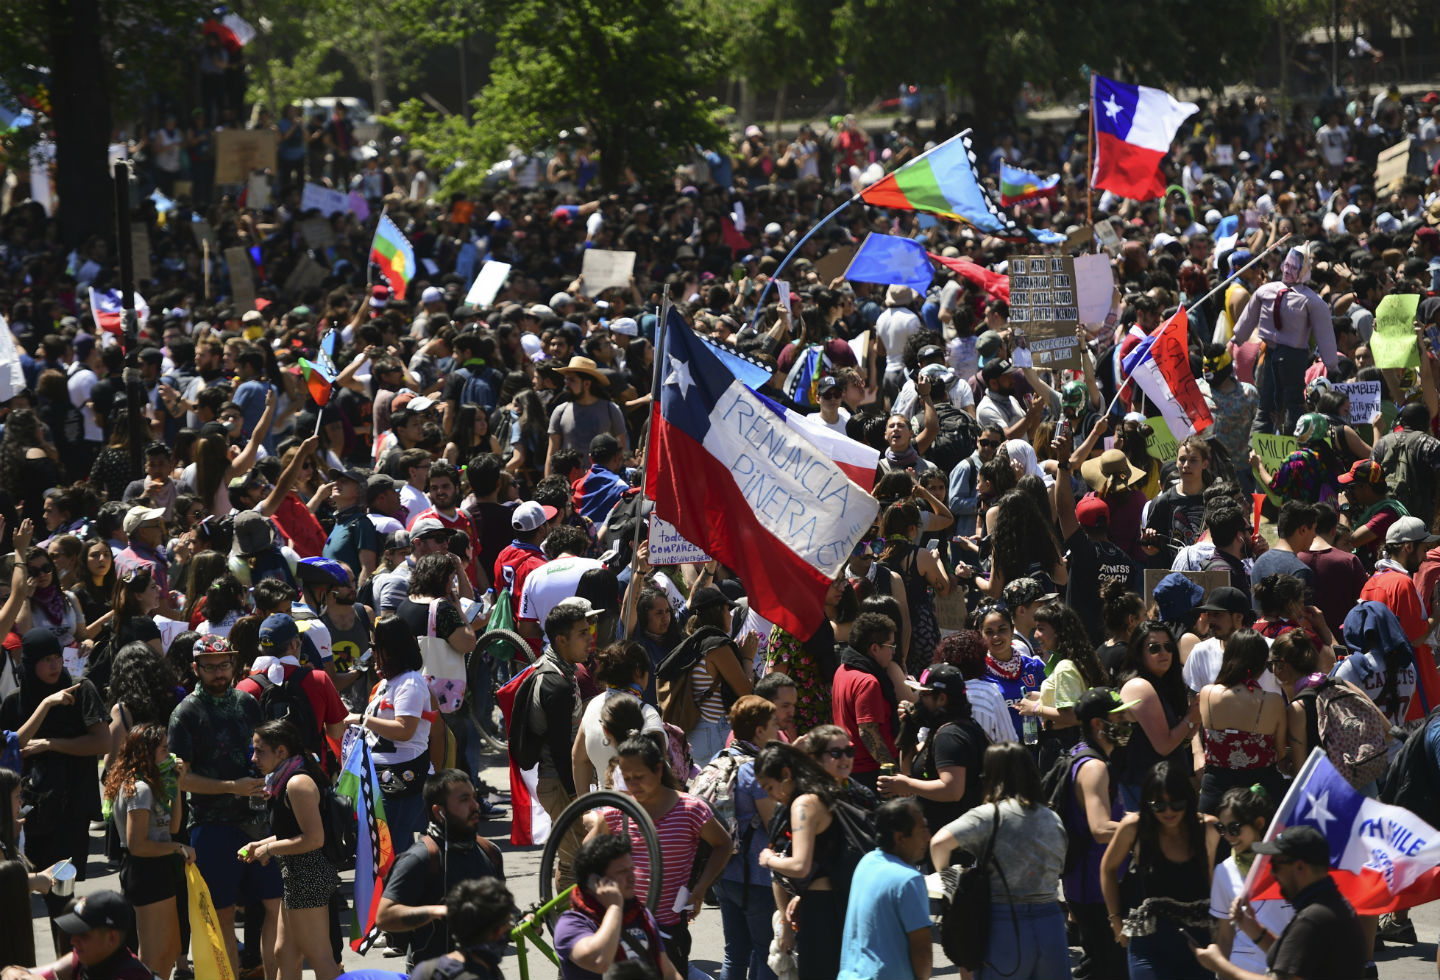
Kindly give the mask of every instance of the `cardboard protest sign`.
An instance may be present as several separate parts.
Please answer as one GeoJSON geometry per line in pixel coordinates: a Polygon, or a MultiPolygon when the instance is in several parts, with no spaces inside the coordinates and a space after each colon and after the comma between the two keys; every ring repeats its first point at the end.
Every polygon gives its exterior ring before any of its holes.
{"type": "MultiPolygon", "coordinates": [[[[1252,449],[1260,456],[1267,471],[1273,474],[1298,447],[1298,440],[1293,436],[1276,434],[1252,433],[1251,440],[1252,449]]],[[[1259,476],[1257,472],[1257,484],[1259,476]]]]}
{"type": "Polygon", "coordinates": [[[858,249],[858,245],[847,245],[829,252],[814,262],[814,270],[821,283],[827,285],[834,279],[844,274],[855,254],[858,249]]]}
{"type": "Polygon", "coordinates": [[[1231,582],[1229,572],[1225,570],[1199,571],[1184,571],[1174,572],[1168,569],[1146,569],[1144,573],[1144,598],[1147,606],[1152,599],[1155,587],[1162,579],[1171,574],[1180,574],[1203,588],[1207,598],[1215,588],[1229,586],[1231,582]]]}
{"type": "Polygon", "coordinates": [[[1116,290],[1113,270],[1108,255],[1098,253],[1078,256],[1073,261],[1075,273],[1079,321],[1088,328],[1099,327],[1106,325],[1115,309],[1116,290]]]}
{"type": "Polygon", "coordinates": [[[191,230],[197,245],[204,247],[207,242],[212,255],[220,251],[220,242],[209,222],[203,218],[195,217],[191,223],[191,230]]]}
{"type": "Polygon", "coordinates": [[[217,184],[245,184],[254,170],[274,169],[276,165],[279,134],[271,130],[246,130],[224,129],[213,133],[216,164],[215,180],[217,184]]]}
{"type": "Polygon", "coordinates": [[[1094,238],[1094,228],[1090,224],[1078,227],[1067,236],[1065,244],[1066,249],[1088,249],[1094,238]]]}
{"type": "Polygon", "coordinates": [[[246,207],[255,210],[260,210],[269,206],[271,197],[269,179],[264,173],[251,173],[248,179],[246,198],[246,207]]]}
{"type": "Polygon", "coordinates": [[[1118,255],[1122,245],[1122,241],[1113,223],[1109,219],[1097,223],[1094,227],[1095,237],[1099,242],[1104,250],[1112,256],[1118,255]]]}
{"type": "Polygon", "coordinates": [[[153,278],[150,257],[151,248],[148,230],[142,227],[131,227],[131,245],[134,277],[137,282],[153,278]]]}
{"type": "Polygon", "coordinates": [[[1349,416],[1347,420],[1351,426],[1369,425],[1374,416],[1380,411],[1382,382],[1372,381],[1349,382],[1335,385],[1337,389],[1346,393],[1349,399],[1349,416]]]}
{"type": "Polygon", "coordinates": [[[1389,193],[1393,185],[1403,181],[1407,171],[1410,151],[1410,144],[1407,139],[1379,152],[1374,173],[1374,184],[1377,196],[1389,193]]]}
{"type": "Polygon", "coordinates": [[[233,306],[236,314],[240,315],[255,308],[255,291],[252,268],[247,250],[242,246],[235,246],[224,250],[224,257],[229,273],[233,306]]]}
{"type": "Polygon", "coordinates": [[[1390,294],[1382,299],[1375,312],[1375,323],[1371,341],[1372,352],[1376,366],[1382,368],[1417,368],[1419,364],[1419,351],[1413,325],[1420,298],[1417,294],[1390,294]]]}
{"type": "Polygon", "coordinates": [[[317,208],[326,217],[339,213],[344,213],[350,209],[349,197],[345,192],[334,190],[312,183],[306,183],[302,192],[301,213],[317,208]]]}
{"type": "Polygon", "coordinates": [[[1178,440],[1173,434],[1166,420],[1162,417],[1153,417],[1146,420],[1151,429],[1150,433],[1147,437],[1147,452],[1152,458],[1162,462],[1178,459],[1178,440]]]}
{"type": "Polygon", "coordinates": [[[322,250],[334,244],[335,240],[335,234],[329,220],[325,218],[308,218],[299,223],[301,235],[309,248],[317,250],[322,250]]]}
{"type": "Polygon", "coordinates": [[[683,538],[675,527],[652,513],[650,517],[648,540],[649,546],[649,564],[656,566],[661,566],[708,562],[710,558],[704,551],[683,538]]]}
{"type": "Polygon", "coordinates": [[[634,251],[594,249],[587,249],[584,253],[582,264],[582,293],[588,297],[596,296],[608,288],[626,288],[633,273],[636,256],[634,251]]]}
{"type": "Polygon", "coordinates": [[[1075,335],[1079,322],[1075,261],[1067,256],[1019,256],[1009,260],[1010,292],[1010,326],[1024,333],[1035,367],[1043,369],[1080,368],[1080,339],[1075,335]]]}
{"type": "Polygon", "coordinates": [[[486,260],[465,298],[465,303],[481,308],[489,307],[502,287],[511,269],[510,263],[486,260]]]}
{"type": "Polygon", "coordinates": [[[324,282],[326,270],[307,255],[302,256],[284,283],[283,291],[287,296],[298,297],[307,290],[318,287],[324,282]]]}

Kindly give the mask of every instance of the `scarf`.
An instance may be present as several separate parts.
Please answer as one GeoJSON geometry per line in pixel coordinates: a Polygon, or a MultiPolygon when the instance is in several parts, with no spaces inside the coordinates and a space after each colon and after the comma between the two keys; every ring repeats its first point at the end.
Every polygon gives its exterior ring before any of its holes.
{"type": "Polygon", "coordinates": [[[1244,852],[1232,852],[1235,860],[1236,866],[1242,878],[1247,877],[1256,857],[1253,851],[1248,850],[1244,852]]]}
{"type": "Polygon", "coordinates": [[[282,762],[269,774],[265,778],[265,793],[268,798],[273,799],[279,796],[288,780],[304,764],[304,756],[297,755],[289,757],[282,762]]]}
{"type": "Polygon", "coordinates": [[[1375,562],[1374,571],[1376,573],[1386,570],[1398,572],[1409,578],[1411,573],[1401,564],[1386,556],[1380,558],[1375,562]]]}
{"type": "MultiPolygon", "coordinates": [[[[637,923],[642,927],[647,939],[647,951],[652,959],[652,965],[659,969],[659,953],[663,948],[663,943],[654,919],[645,913],[645,906],[638,899],[627,899],[623,907],[622,932],[632,929],[637,923]]],[[[603,918],[604,909],[597,904],[593,904],[578,886],[571,893],[571,908],[587,917],[598,927],[603,918]]],[[[615,954],[617,962],[627,959],[626,943],[619,943],[615,954]]]]}
{"type": "Polygon", "coordinates": [[[882,694],[892,712],[892,727],[898,727],[898,703],[893,684],[888,675],[875,661],[848,644],[839,644],[838,648],[840,664],[854,670],[868,674],[877,680],[882,694]]]}
{"type": "Polygon", "coordinates": [[[987,670],[996,676],[1008,680],[1017,680],[1024,664],[1021,656],[1012,653],[1011,659],[1004,661],[997,661],[987,652],[986,657],[987,670]]]}
{"type": "Polygon", "coordinates": [[[52,582],[58,575],[58,571],[51,576],[52,584],[44,588],[37,588],[32,595],[32,600],[40,605],[50,623],[58,626],[64,621],[66,610],[66,601],[63,591],[52,582]]]}
{"type": "Polygon", "coordinates": [[[256,658],[252,666],[251,675],[263,673],[271,683],[278,686],[285,681],[285,665],[300,667],[298,659],[294,656],[276,657],[268,655],[263,655],[256,658]]]}
{"type": "Polygon", "coordinates": [[[916,466],[919,461],[919,453],[912,442],[904,453],[896,454],[892,449],[887,448],[885,454],[887,462],[894,468],[902,470],[916,466]]]}

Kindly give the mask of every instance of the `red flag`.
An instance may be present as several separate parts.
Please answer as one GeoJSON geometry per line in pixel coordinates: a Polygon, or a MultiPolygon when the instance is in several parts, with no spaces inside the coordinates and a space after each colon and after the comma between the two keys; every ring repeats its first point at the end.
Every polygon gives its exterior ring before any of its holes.
{"type": "Polygon", "coordinates": [[[732,219],[727,215],[721,217],[720,221],[723,241],[726,246],[732,249],[737,260],[743,255],[751,251],[752,247],[750,243],[736,227],[732,219]]]}
{"type": "Polygon", "coordinates": [[[968,259],[950,258],[932,253],[927,253],[930,259],[943,265],[955,272],[965,279],[979,286],[992,298],[1009,302],[1010,294],[1009,276],[991,271],[968,259]]]}

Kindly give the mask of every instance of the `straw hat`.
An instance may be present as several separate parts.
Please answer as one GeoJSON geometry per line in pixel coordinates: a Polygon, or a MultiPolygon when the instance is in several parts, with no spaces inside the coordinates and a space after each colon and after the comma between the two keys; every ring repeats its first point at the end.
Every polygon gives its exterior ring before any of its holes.
{"type": "Polygon", "coordinates": [[[587,357],[581,356],[573,356],[565,367],[556,369],[563,373],[577,373],[590,376],[599,385],[608,387],[610,380],[599,370],[595,361],[587,357]]]}
{"type": "Polygon", "coordinates": [[[1147,473],[1131,463],[1123,450],[1117,449],[1105,450],[1099,457],[1084,461],[1080,468],[1082,477],[1092,489],[1098,492],[1106,488],[1115,487],[1128,488],[1146,479],[1147,473]]]}

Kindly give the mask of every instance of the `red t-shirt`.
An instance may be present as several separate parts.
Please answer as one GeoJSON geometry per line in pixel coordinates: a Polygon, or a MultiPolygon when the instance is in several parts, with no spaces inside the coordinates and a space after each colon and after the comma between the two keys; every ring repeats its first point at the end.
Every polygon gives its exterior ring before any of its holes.
{"type": "MultiPolygon", "coordinates": [[[[324,671],[312,669],[310,673],[300,681],[301,687],[309,700],[319,727],[319,734],[324,738],[325,726],[342,722],[347,718],[348,710],[340,698],[332,680],[324,671]]],[[[262,693],[261,687],[252,674],[241,680],[236,688],[253,696],[258,702],[262,693]]],[[[287,680],[299,666],[284,664],[284,672],[287,680]]]]}
{"type": "Polygon", "coordinates": [[[501,551],[496,561],[494,571],[494,583],[497,588],[503,587],[506,580],[504,571],[507,567],[513,570],[513,581],[511,585],[512,603],[512,611],[518,616],[523,588],[526,577],[535,568],[545,563],[546,559],[537,546],[519,546],[513,542],[501,551]]]}
{"type": "Polygon", "coordinates": [[[879,764],[866,748],[860,737],[860,725],[874,722],[878,727],[883,741],[893,756],[896,750],[892,721],[893,709],[884,698],[878,680],[870,674],[841,665],[834,675],[832,698],[833,723],[848,731],[856,750],[854,773],[872,772],[879,769],[879,764]]]}

